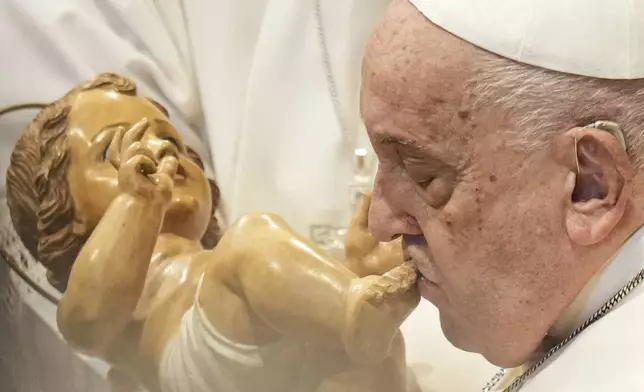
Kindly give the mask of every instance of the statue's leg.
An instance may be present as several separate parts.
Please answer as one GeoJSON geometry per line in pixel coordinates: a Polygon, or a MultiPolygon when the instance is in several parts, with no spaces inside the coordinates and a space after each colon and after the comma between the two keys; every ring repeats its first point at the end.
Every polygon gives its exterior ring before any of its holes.
{"type": "Polygon", "coordinates": [[[217,290],[208,290],[208,285],[224,284],[239,295],[263,323],[280,334],[344,349],[353,361],[363,363],[379,363],[387,356],[392,341],[398,332],[398,328],[418,303],[418,295],[415,289],[412,270],[394,272],[391,276],[359,278],[345,267],[330,258],[292,230],[279,218],[265,214],[256,214],[243,219],[228,230],[213,253],[213,259],[205,275],[200,296],[200,301],[217,300],[203,297],[217,290]]]}

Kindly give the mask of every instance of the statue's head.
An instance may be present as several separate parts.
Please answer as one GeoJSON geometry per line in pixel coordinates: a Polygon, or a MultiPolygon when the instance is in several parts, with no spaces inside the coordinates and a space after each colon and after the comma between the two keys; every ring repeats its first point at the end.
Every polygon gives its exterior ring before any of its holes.
{"type": "Polygon", "coordinates": [[[48,269],[48,280],[60,290],[64,290],[73,263],[80,249],[119,191],[117,171],[107,158],[106,152],[117,129],[128,128],[143,118],[148,118],[150,125],[141,141],[154,151],[166,143],[174,143],[179,152],[179,164],[172,200],[165,217],[162,231],[201,241],[205,248],[213,248],[219,237],[219,228],[214,213],[219,203],[219,190],[215,183],[206,178],[201,160],[196,153],[184,144],[179,134],[169,121],[167,111],[159,104],[149,99],[137,96],[135,83],[124,77],[113,74],[102,74],[89,81],[81,84],[42,110],[31,122],[15,145],[7,175],[7,196],[11,217],[17,232],[30,253],[48,269]]]}

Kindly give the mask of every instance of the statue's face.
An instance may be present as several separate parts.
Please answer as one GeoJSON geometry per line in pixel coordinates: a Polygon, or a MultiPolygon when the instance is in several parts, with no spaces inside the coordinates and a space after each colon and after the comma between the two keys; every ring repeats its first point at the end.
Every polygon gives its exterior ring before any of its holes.
{"type": "Polygon", "coordinates": [[[179,167],[175,181],[175,186],[171,203],[166,214],[162,231],[197,240],[202,237],[210,220],[212,206],[208,181],[202,169],[188,156],[181,137],[165,115],[154,104],[142,97],[123,95],[112,91],[93,90],[79,94],[70,111],[67,133],[71,156],[68,178],[75,206],[76,222],[79,231],[94,229],[111,202],[119,192],[117,171],[107,157],[107,150],[119,126],[128,129],[143,118],[149,118],[150,125],[141,141],[155,153],[166,140],[176,144],[179,155],[179,167]]]}

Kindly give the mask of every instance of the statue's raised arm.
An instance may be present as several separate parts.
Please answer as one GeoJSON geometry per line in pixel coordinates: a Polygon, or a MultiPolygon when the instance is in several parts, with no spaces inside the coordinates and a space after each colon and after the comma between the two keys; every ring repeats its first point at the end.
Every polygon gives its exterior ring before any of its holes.
{"type": "MultiPolygon", "coordinates": [[[[404,349],[398,328],[418,303],[415,269],[399,260],[383,275],[361,277],[293,231],[281,218],[264,212],[244,216],[229,228],[213,251],[203,248],[201,241],[213,227],[213,188],[159,103],[137,96],[134,83],[118,75],[104,74],[74,90],[39,113],[16,146],[8,177],[10,209],[18,232],[31,252],[57,273],[54,281],[65,282],[71,270],[58,311],[58,323],[64,338],[80,351],[103,359],[153,391],[176,392],[192,391],[277,392],[403,391],[407,388],[404,349]]],[[[354,236],[353,266],[365,257],[376,258],[382,252],[364,230],[354,236]]],[[[383,251],[393,260],[398,251],[383,251]]],[[[353,232],[365,226],[353,224],[353,232]]],[[[387,265],[371,260],[368,265],[387,265]]]]}

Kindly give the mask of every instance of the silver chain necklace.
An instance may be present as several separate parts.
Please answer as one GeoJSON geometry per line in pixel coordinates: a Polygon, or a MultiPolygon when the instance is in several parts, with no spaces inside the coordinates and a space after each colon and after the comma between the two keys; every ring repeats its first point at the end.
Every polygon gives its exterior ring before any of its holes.
{"type": "MultiPolygon", "coordinates": [[[[587,328],[610,312],[644,280],[644,270],[641,270],[638,274],[605,303],[587,320],[562,341],[551,349],[538,361],[514,381],[506,388],[501,392],[516,392],[520,390],[528,379],[548,361],[552,356],[563,348],[587,328]]],[[[489,392],[501,381],[508,371],[507,369],[501,369],[486,385],[481,392],[489,392]]]]}

